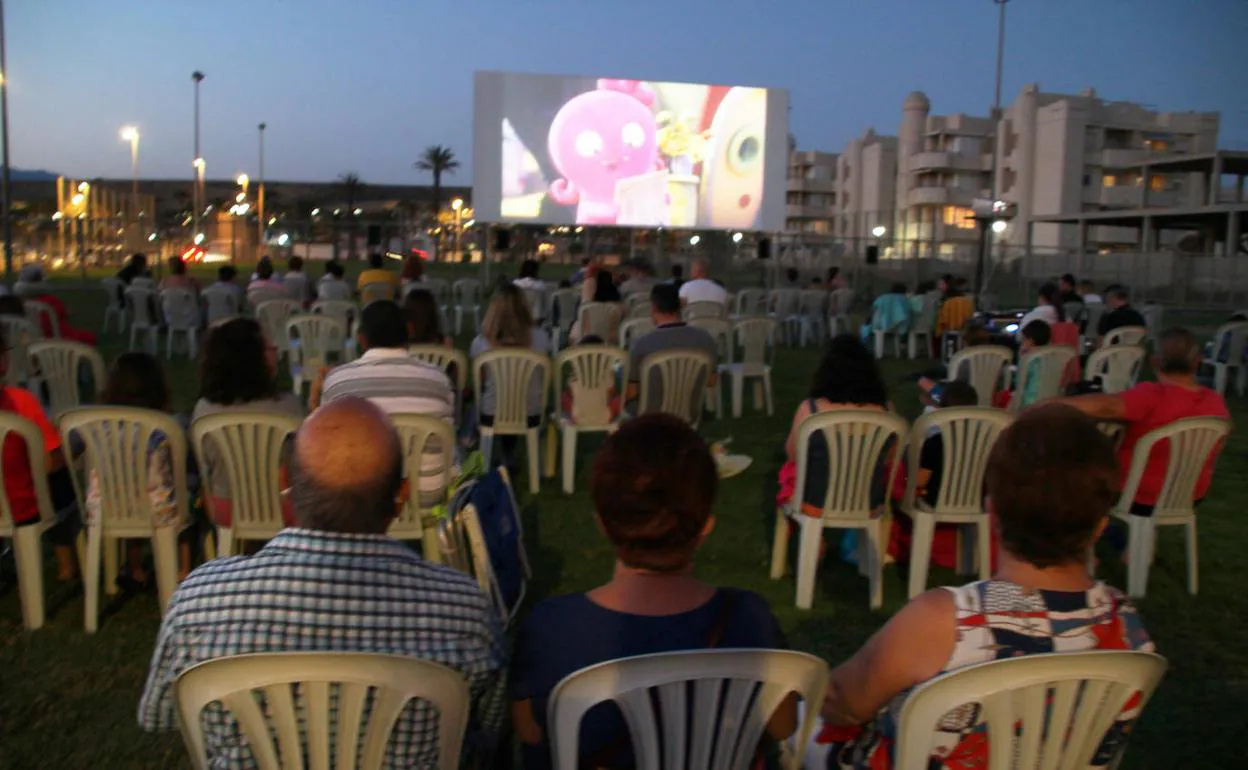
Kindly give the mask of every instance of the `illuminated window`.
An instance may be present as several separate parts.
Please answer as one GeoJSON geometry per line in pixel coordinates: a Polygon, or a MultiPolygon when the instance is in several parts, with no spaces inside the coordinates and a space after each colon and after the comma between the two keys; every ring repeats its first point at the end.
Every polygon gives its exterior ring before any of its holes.
{"type": "Polygon", "coordinates": [[[976,229],[973,210],[969,208],[953,206],[944,207],[943,220],[945,225],[956,227],[962,229],[976,229]]]}
{"type": "Polygon", "coordinates": [[[1117,182],[1117,178],[1113,175],[1104,175],[1102,181],[1103,187],[1112,187],[1116,186],[1117,182]]]}
{"type": "Polygon", "coordinates": [[[1166,188],[1166,178],[1163,176],[1151,176],[1149,186],[1151,191],[1156,192],[1163,192],[1166,188]]]}
{"type": "Polygon", "coordinates": [[[1148,139],[1144,141],[1145,147],[1154,152],[1166,152],[1169,148],[1170,145],[1168,141],[1160,139],[1148,139]]]}

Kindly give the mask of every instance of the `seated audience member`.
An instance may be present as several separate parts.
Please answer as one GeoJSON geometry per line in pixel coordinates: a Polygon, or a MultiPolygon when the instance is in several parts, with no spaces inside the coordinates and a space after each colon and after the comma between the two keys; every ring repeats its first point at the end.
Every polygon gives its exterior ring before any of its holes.
{"type": "Polygon", "coordinates": [[[582,257],[580,261],[580,266],[576,272],[572,275],[569,282],[571,286],[578,285],[586,280],[588,273],[588,268],[592,261],[589,257],[582,257]]]}
{"type": "Polygon", "coordinates": [[[912,308],[903,283],[894,283],[889,292],[878,296],[873,303],[869,322],[862,327],[862,337],[865,342],[878,330],[888,333],[903,334],[908,333],[912,319],[912,308]]]}
{"type": "Polygon", "coordinates": [[[1051,282],[1047,282],[1041,286],[1038,292],[1038,305],[1022,317],[1018,322],[1017,336],[1021,342],[1024,329],[1033,321],[1042,321],[1050,326],[1066,320],[1057,285],[1051,282]]]}
{"type": "MultiPolygon", "coordinates": [[[[14,292],[20,296],[24,296],[25,301],[37,301],[49,306],[55,315],[61,339],[78,342],[94,347],[97,343],[97,335],[93,332],[71,326],[66,305],[62,299],[46,290],[43,269],[37,265],[27,265],[19,271],[18,283],[25,284],[24,292],[14,292]]],[[[51,321],[45,313],[40,315],[41,330],[45,338],[51,339],[55,337],[51,321]]]]}
{"type": "MultiPolygon", "coordinates": [[[[281,531],[253,556],[226,557],[201,565],[178,588],[163,619],[139,711],[139,724],[147,731],[176,729],[173,685],[178,675],[200,662],[233,655],[270,652],[360,652],[401,655],[448,665],[466,677],[472,701],[467,746],[491,747],[502,725],[505,640],[498,617],[473,578],[447,567],[426,562],[417,552],[383,534],[407,500],[400,441],[382,411],[365,401],[347,397],[319,409],[298,430],[290,457],[290,496],[298,526],[281,531]]],[[[405,708],[387,746],[387,767],[431,767],[438,757],[436,711],[419,700],[405,708]]],[[[208,764],[250,766],[255,763],[231,716],[213,704],[207,724],[208,764]]]]}
{"type": "MultiPolygon", "coordinates": [[[[651,317],[657,328],[636,339],[630,349],[630,380],[626,400],[631,401],[639,396],[641,370],[647,358],[656,353],[681,349],[703,350],[711,354],[714,362],[718,362],[719,346],[714,337],[704,330],[684,323],[681,316],[681,299],[676,287],[670,284],[655,285],[651,292],[651,317]]],[[[662,384],[659,373],[655,371],[650,383],[650,404],[638,404],[638,414],[658,409],[662,399],[662,384]]],[[[716,367],[712,365],[710,384],[714,384],[716,367]]]]}
{"type": "Polygon", "coordinates": [[[627,297],[633,294],[644,293],[648,294],[656,283],[651,265],[643,259],[638,258],[628,263],[625,270],[626,278],[619,288],[621,296],[627,297]]]}
{"type": "Polygon", "coordinates": [[[794,289],[799,289],[803,288],[800,279],[800,271],[794,267],[786,268],[786,284],[785,288],[794,289]]]}
{"type": "Polygon", "coordinates": [[[1092,282],[1087,280],[1083,280],[1079,282],[1077,290],[1080,297],[1085,304],[1103,304],[1104,300],[1100,294],[1096,293],[1092,282]]]}
{"type": "Polygon", "coordinates": [[[395,273],[387,269],[385,257],[381,252],[372,252],[368,258],[368,267],[359,274],[357,281],[357,291],[362,290],[366,285],[374,283],[388,284],[397,292],[400,287],[400,277],[395,273]]]}
{"type": "MultiPolygon", "coordinates": [[[[191,422],[229,410],[269,414],[287,415],[302,420],[306,413],[302,401],[288,390],[279,390],[276,380],[278,355],[276,348],[266,339],[258,322],[249,318],[234,318],[210,329],[205,340],[199,367],[200,396],[193,409],[191,422]]],[[[231,491],[225,469],[220,467],[212,475],[212,488],[204,491],[215,525],[230,526],[232,519],[231,491]]],[[[208,441],[205,448],[209,465],[214,465],[215,447],[208,441]]],[[[286,521],[289,525],[294,519],[286,509],[286,521]]]]}
{"type": "Polygon", "coordinates": [[[343,280],[345,271],[341,263],[335,260],[331,260],[325,264],[325,272],[317,283],[317,300],[348,300],[351,296],[350,286],[343,280]]]}
{"type": "MultiPolygon", "coordinates": [[[[521,743],[525,770],[552,768],[548,738],[547,710],[550,692],[564,677],[587,666],[624,657],[674,651],[716,648],[781,648],[788,647],[765,599],[749,591],[711,586],[693,578],[694,556],[715,525],[712,509],[718,482],[715,464],[703,439],[677,418],[667,415],[648,415],[626,423],[603,444],[592,465],[591,492],[599,527],[617,555],[611,581],[586,593],[548,598],[537,605],[522,626],[517,641],[510,685],[513,721],[521,743]]],[[[632,767],[626,724],[615,705],[600,705],[588,711],[580,729],[580,756],[584,767],[632,767]]],[[[768,725],[769,737],[781,740],[795,731],[797,716],[794,698],[782,703],[768,725]]]]}
{"type": "Polygon", "coordinates": [[[911,315],[916,319],[920,317],[926,308],[929,301],[934,301],[928,295],[936,291],[936,286],[934,282],[928,281],[923,281],[916,284],[915,290],[908,298],[911,310],[911,315]]]}
{"type": "MultiPolygon", "coordinates": [[[[1049,345],[1052,340],[1051,326],[1044,321],[1034,320],[1021,329],[1021,340],[1019,348],[1019,361],[1027,353],[1036,348],[1049,345]]],[[[1039,375],[1042,362],[1034,360],[1029,365],[1029,371],[1020,406],[1025,407],[1036,403],[1039,393],[1039,375]]],[[[1021,376],[1015,369],[1007,382],[1008,388],[993,394],[993,406],[1002,409],[1009,408],[1014,390],[1014,378],[1021,376]]]]}
{"type": "MultiPolygon", "coordinates": [[[[582,284],[580,301],[582,306],[589,303],[597,303],[613,305],[613,319],[608,322],[608,331],[612,332],[606,340],[608,344],[616,344],[614,333],[618,332],[618,326],[624,314],[621,292],[614,282],[612,273],[598,265],[591,265],[589,276],[582,284]]],[[[569,338],[575,345],[579,342],[583,333],[579,313],[569,332],[569,338]]]]}
{"type": "MultiPolygon", "coordinates": [[[[1197,383],[1196,376],[1201,359],[1200,346],[1192,333],[1185,329],[1173,328],[1162,334],[1157,354],[1151,362],[1158,381],[1138,384],[1124,392],[1090,394],[1063,399],[1061,403],[1071,406],[1099,421],[1111,421],[1125,423],[1125,434],[1118,452],[1123,483],[1130,472],[1133,452],[1138,441],[1149,432],[1183,418],[1198,417],[1214,417],[1230,419],[1225,400],[1217,392],[1197,383]]],[[[1163,442],[1152,449],[1130,513],[1149,516],[1164,483],[1170,458],[1170,442],[1163,442]]],[[[1218,452],[1215,452],[1203,470],[1195,492],[1197,501],[1207,494],[1218,452]]]]}
{"type": "Polygon", "coordinates": [[[199,281],[188,274],[186,262],[179,255],[168,258],[169,275],[162,279],[158,287],[159,291],[163,291],[167,289],[186,289],[197,295],[201,288],[199,281]]]}
{"type": "MultiPolygon", "coordinates": [[[[989,457],[986,481],[987,507],[1000,545],[994,578],[962,586],[932,589],[910,601],[850,659],[833,670],[821,712],[824,722],[806,759],[807,767],[894,768],[898,721],[907,694],[918,685],[942,673],[979,663],[1026,655],[1101,650],[1154,650],[1135,609],[1120,592],[1092,579],[1086,567],[1089,550],[1105,527],[1118,489],[1118,472],[1111,445],[1092,422],[1069,407],[1046,405],[1023,415],[1001,434],[989,457]]],[[[986,766],[988,755],[982,709],[959,709],[948,714],[932,737],[932,767],[943,767],[950,756],[962,757],[963,766],[986,766]]],[[[1138,708],[1118,714],[1097,755],[1113,757],[1121,750],[1138,708]]]]}
{"type": "Polygon", "coordinates": [[[1129,304],[1129,294],[1125,286],[1116,285],[1109,288],[1107,292],[1107,304],[1108,310],[1101,316],[1097,333],[1100,341],[1111,332],[1119,328],[1131,326],[1147,327],[1146,321],[1142,314],[1129,304]]]}
{"type": "MultiPolygon", "coordinates": [[[[99,399],[102,405],[132,407],[164,412],[170,412],[172,395],[168,380],[159,360],[144,352],[127,352],[118,356],[109,367],[107,380],[99,399]]],[[[147,497],[150,504],[153,527],[177,527],[183,536],[179,538],[179,580],[186,575],[190,567],[189,520],[179,519],[175,496],[173,458],[167,436],[158,431],[153,433],[147,447],[147,497]]],[[[125,570],[119,581],[134,587],[146,586],[149,577],[143,562],[143,540],[128,540],[125,570]]],[[[91,470],[85,502],[85,520],[88,527],[101,516],[103,502],[97,474],[91,470]]],[[[105,576],[109,581],[117,576],[105,576]]]]}
{"type": "Polygon", "coordinates": [[[134,253],[117,273],[116,276],[125,286],[129,286],[134,279],[140,277],[147,277],[149,273],[147,265],[146,256],[141,253],[134,253]]]}
{"type": "MultiPolygon", "coordinates": [[[[534,259],[526,259],[521,263],[518,277],[512,282],[516,287],[527,290],[544,291],[547,284],[538,278],[540,267],[540,263],[534,259]]],[[[588,270],[591,264],[587,262],[586,269],[588,270]]]]}
{"type": "Polygon", "coordinates": [[[666,283],[676,286],[679,289],[684,283],[683,265],[678,264],[672,264],[670,270],[670,277],[666,283]]]}
{"type": "Polygon", "coordinates": [[[829,291],[834,291],[839,289],[848,288],[849,285],[845,274],[840,271],[839,267],[832,266],[828,269],[826,283],[829,291]]]}
{"type": "MultiPolygon", "coordinates": [[[[801,423],[812,414],[829,411],[851,409],[881,412],[889,410],[887,390],[877,360],[855,335],[844,333],[831,340],[815,372],[808,396],[796,409],[785,444],[786,460],[780,471],[777,505],[788,505],[795,497],[797,479],[798,436],[801,423]]],[[[801,492],[797,505],[788,506],[792,513],[820,517],[828,489],[829,448],[823,434],[817,433],[812,436],[807,448],[808,470],[806,489],[801,492]]],[[[883,505],[886,499],[886,468],[882,463],[877,469],[873,485],[872,505],[883,505]]]]}
{"type": "Polygon", "coordinates": [[[1085,301],[1079,292],[1076,292],[1077,282],[1072,273],[1067,273],[1060,276],[1058,285],[1060,297],[1060,304],[1071,303],[1076,303],[1083,304],[1085,301]]]}
{"type": "Polygon", "coordinates": [[[400,284],[404,289],[409,285],[414,283],[417,284],[423,283],[424,279],[424,260],[419,255],[411,254],[403,260],[400,272],[400,284]]]}
{"type": "MultiPolygon", "coordinates": [[[[36,396],[25,388],[0,384],[0,411],[14,414],[31,422],[39,429],[44,441],[45,465],[52,505],[58,522],[47,531],[57,565],[57,579],[63,582],[75,579],[78,573],[73,547],[80,523],[73,484],[67,470],[59,432],[48,418],[36,396]]],[[[4,492],[7,496],[13,524],[18,527],[37,526],[41,523],[33,477],[25,441],[11,432],[2,443],[2,467],[4,492]]],[[[5,327],[0,326],[0,383],[3,383],[10,356],[5,327]]]]}
{"type": "Polygon", "coordinates": [[[257,264],[255,276],[250,282],[246,292],[249,303],[254,305],[266,299],[286,297],[286,288],[282,282],[280,276],[276,276],[272,262],[268,257],[263,257],[257,264]]]}
{"type": "Polygon", "coordinates": [[[716,302],[722,305],[727,302],[727,293],[722,285],[709,279],[709,262],[704,258],[697,258],[692,261],[690,271],[691,279],[679,285],[679,294],[682,304],[690,304],[696,302],[716,302]]]}
{"type": "Polygon", "coordinates": [[[937,318],[936,331],[938,337],[947,332],[955,332],[961,329],[974,314],[974,303],[971,297],[963,293],[959,287],[957,278],[950,274],[945,274],[940,280],[938,285],[941,295],[941,303],[937,318]]]}
{"type": "Polygon", "coordinates": [[[304,304],[309,303],[313,298],[313,289],[311,281],[304,271],[304,261],[302,257],[292,256],[288,261],[288,271],[281,279],[289,298],[304,304]]]}
{"type": "Polygon", "coordinates": [[[238,286],[235,282],[237,274],[237,269],[232,265],[227,264],[220,267],[217,272],[217,279],[213,286],[223,286],[229,289],[236,297],[240,308],[245,297],[245,293],[242,287],[238,286]]]}
{"type": "Polygon", "coordinates": [[[403,310],[407,324],[409,345],[442,345],[446,347],[453,347],[453,339],[444,333],[441,327],[442,317],[433,294],[423,289],[415,289],[407,293],[403,303],[403,310]]]}

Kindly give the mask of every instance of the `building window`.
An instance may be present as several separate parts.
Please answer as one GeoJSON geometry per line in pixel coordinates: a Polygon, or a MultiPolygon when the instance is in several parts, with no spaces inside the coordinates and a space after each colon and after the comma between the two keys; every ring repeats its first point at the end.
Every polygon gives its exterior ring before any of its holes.
{"type": "Polygon", "coordinates": [[[975,229],[976,227],[973,210],[969,208],[953,206],[948,206],[944,208],[943,219],[945,225],[955,227],[961,229],[975,229]]]}
{"type": "Polygon", "coordinates": [[[1089,187],[1091,183],[1091,174],[1084,174],[1083,177],[1083,183],[1082,181],[1084,187],[1089,187]]]}
{"type": "Polygon", "coordinates": [[[1108,188],[1117,186],[1117,178],[1113,175],[1108,174],[1103,176],[1102,182],[1102,186],[1108,188]]]}
{"type": "Polygon", "coordinates": [[[1144,146],[1152,152],[1165,152],[1169,150],[1170,144],[1167,140],[1161,139],[1146,139],[1144,142],[1144,146]]]}
{"type": "Polygon", "coordinates": [[[1167,184],[1166,176],[1161,175],[1151,176],[1149,186],[1151,191],[1156,192],[1162,192],[1166,190],[1167,184]]]}

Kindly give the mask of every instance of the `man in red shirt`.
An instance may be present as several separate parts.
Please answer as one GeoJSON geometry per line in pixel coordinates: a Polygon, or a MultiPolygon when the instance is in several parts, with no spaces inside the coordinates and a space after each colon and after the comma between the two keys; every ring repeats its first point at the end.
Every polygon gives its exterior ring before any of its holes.
{"type": "MultiPolygon", "coordinates": [[[[1175,328],[1162,335],[1158,351],[1152,362],[1158,381],[1139,384],[1123,392],[1115,394],[1091,394],[1064,399],[1063,402],[1098,420],[1124,422],[1126,430],[1119,454],[1123,482],[1129,473],[1135,444],[1147,433],[1183,418],[1200,417],[1216,417],[1230,420],[1222,395],[1195,382],[1201,356],[1200,346],[1193,334],[1185,329],[1175,328]]],[[[1153,448],[1138,488],[1131,512],[1137,515],[1149,516],[1164,483],[1170,456],[1169,442],[1163,442],[1153,448]]],[[[1219,447],[1203,470],[1195,491],[1196,500],[1203,499],[1209,487],[1219,447]]]]}

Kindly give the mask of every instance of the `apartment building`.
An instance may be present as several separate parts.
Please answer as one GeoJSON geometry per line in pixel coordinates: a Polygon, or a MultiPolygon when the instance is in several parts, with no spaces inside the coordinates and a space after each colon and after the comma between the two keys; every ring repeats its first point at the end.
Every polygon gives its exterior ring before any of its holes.
{"type": "Polygon", "coordinates": [[[863,135],[850,141],[839,158],[837,166],[838,212],[835,234],[842,239],[857,241],[871,237],[876,226],[893,227],[894,202],[898,177],[898,137],[877,135],[873,129],[868,129],[863,135]]]}
{"type": "Polygon", "coordinates": [[[830,236],[834,234],[838,206],[837,191],[838,155],[829,153],[793,150],[790,154],[790,160],[787,184],[786,232],[818,236],[830,236]]]}

